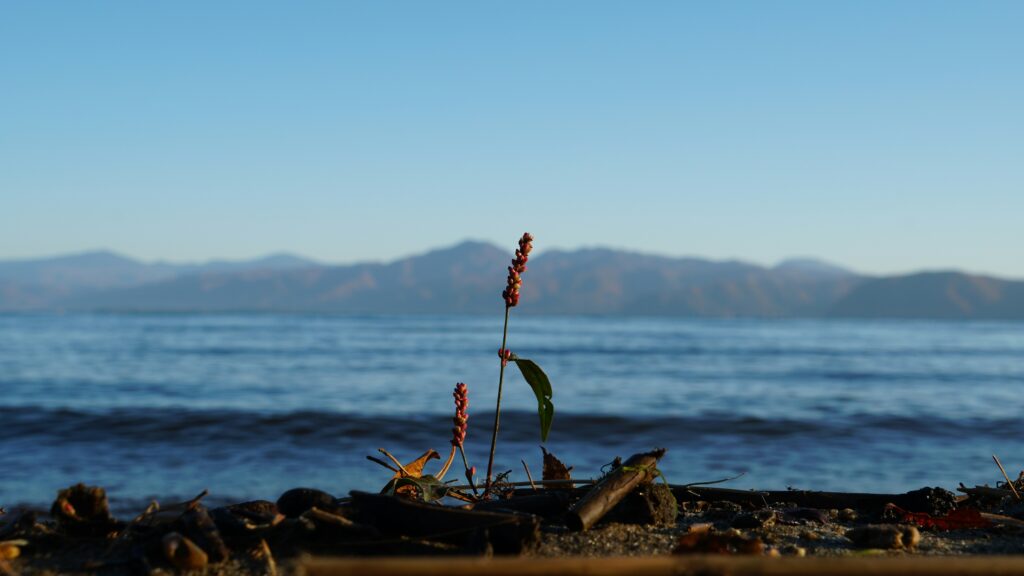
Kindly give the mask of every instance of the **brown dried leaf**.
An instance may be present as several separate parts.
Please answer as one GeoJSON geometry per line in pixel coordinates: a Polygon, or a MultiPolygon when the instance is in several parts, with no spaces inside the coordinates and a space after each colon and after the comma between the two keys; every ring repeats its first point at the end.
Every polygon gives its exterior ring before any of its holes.
{"type": "Polygon", "coordinates": [[[544,481],[553,480],[571,480],[570,472],[572,468],[567,468],[559,459],[549,452],[543,447],[541,447],[543,454],[543,468],[542,477],[544,481]]]}
{"type": "Polygon", "coordinates": [[[407,475],[400,471],[395,474],[393,478],[400,478],[409,477],[418,478],[423,475],[423,469],[428,462],[433,459],[440,459],[439,453],[432,449],[430,449],[413,461],[403,466],[408,473],[407,475]]]}
{"type": "MultiPolygon", "coordinates": [[[[404,478],[421,478],[423,475],[423,469],[428,462],[433,459],[440,459],[440,454],[431,448],[419,457],[409,463],[404,465],[405,472],[401,471],[396,472],[392,480],[404,478]]],[[[394,495],[404,498],[414,500],[420,499],[420,495],[416,486],[411,484],[407,484],[397,488],[394,495]]]]}

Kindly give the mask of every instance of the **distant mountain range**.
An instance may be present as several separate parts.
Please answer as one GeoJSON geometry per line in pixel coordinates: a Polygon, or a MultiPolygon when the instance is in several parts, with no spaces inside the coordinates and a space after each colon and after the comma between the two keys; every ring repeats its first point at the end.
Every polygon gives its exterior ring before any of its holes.
{"type": "MultiPolygon", "coordinates": [[[[48,259],[0,261],[0,311],[232,312],[237,311],[290,312],[325,312],[355,314],[489,314],[501,309],[500,295],[510,254],[489,243],[468,242],[391,262],[334,266],[284,254],[248,261],[195,264],[144,263],[109,252],[94,252],[48,259]]],[[[524,314],[677,316],[682,317],[818,317],[976,319],[1024,319],[1024,282],[955,272],[931,272],[885,277],[866,276],[811,258],[789,260],[770,268],[742,262],[666,257],[608,249],[583,249],[571,251],[550,250],[530,260],[520,308],[524,314]]]]}

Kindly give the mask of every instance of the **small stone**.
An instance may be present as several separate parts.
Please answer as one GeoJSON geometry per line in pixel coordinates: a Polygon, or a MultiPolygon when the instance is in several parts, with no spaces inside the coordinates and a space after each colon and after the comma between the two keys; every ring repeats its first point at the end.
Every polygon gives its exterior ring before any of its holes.
{"type": "Polygon", "coordinates": [[[210,515],[219,530],[227,537],[236,538],[257,537],[278,525],[285,517],[279,513],[275,504],[268,501],[251,501],[210,510],[210,515]]]}
{"type": "Polygon", "coordinates": [[[798,508],[787,509],[783,511],[783,520],[788,523],[801,523],[805,522],[821,524],[826,524],[829,520],[829,514],[823,510],[812,508],[798,508]]]}
{"type": "Polygon", "coordinates": [[[777,516],[773,510],[761,510],[750,513],[741,514],[732,521],[732,527],[740,529],[750,529],[771,528],[776,522],[777,516]]]}
{"type": "Polygon", "coordinates": [[[850,508],[846,508],[838,512],[837,517],[839,521],[846,522],[854,522],[858,519],[858,515],[856,511],[850,508]]]}
{"type": "Polygon", "coordinates": [[[170,532],[164,536],[162,541],[164,554],[167,560],[179,570],[197,570],[205,568],[208,563],[208,557],[206,553],[189,539],[176,532],[170,532]]]}
{"type": "Polygon", "coordinates": [[[794,545],[788,545],[783,547],[779,550],[783,555],[790,556],[805,557],[807,553],[806,549],[802,547],[794,545]]]}
{"type": "Polygon", "coordinates": [[[820,538],[819,534],[813,531],[809,530],[803,530],[799,535],[800,540],[813,541],[818,541],[820,538]]]}
{"type": "Polygon", "coordinates": [[[19,557],[21,552],[20,547],[28,544],[27,540],[17,540],[13,541],[0,542],[0,560],[12,560],[19,557]]]}
{"type": "MultiPolygon", "coordinates": [[[[904,532],[905,526],[891,525],[870,525],[852,529],[846,532],[846,537],[852,541],[854,545],[860,548],[903,549],[905,545],[904,540],[904,532]]],[[[921,538],[918,532],[917,539],[921,538]]],[[[913,532],[917,532],[915,527],[913,532]]]]}
{"type": "Polygon", "coordinates": [[[710,520],[730,520],[738,514],[743,513],[743,508],[738,504],[726,501],[712,503],[710,508],[706,511],[705,516],[710,520]]]}
{"type": "Polygon", "coordinates": [[[712,504],[711,509],[715,510],[726,511],[734,513],[742,512],[743,508],[741,505],[730,501],[720,501],[712,504]]]}
{"type": "Polygon", "coordinates": [[[335,513],[338,507],[335,496],[321,490],[309,488],[296,488],[287,491],[280,496],[276,503],[277,510],[288,518],[297,518],[307,511],[314,507],[329,512],[335,513]]]}
{"type": "Polygon", "coordinates": [[[690,514],[699,514],[703,513],[709,509],[710,503],[701,500],[699,501],[685,501],[680,503],[680,509],[684,512],[690,514]]]}
{"type": "Polygon", "coordinates": [[[917,547],[921,540],[921,535],[919,531],[915,526],[906,525],[901,527],[902,531],[904,548],[913,549],[917,547]]]}

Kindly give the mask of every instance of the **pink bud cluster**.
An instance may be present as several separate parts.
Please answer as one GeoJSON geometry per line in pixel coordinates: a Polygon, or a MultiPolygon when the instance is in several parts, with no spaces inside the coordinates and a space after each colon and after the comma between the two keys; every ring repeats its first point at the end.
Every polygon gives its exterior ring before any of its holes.
{"type": "Polygon", "coordinates": [[[532,249],[533,236],[525,232],[519,242],[519,247],[515,253],[515,257],[512,261],[512,266],[508,267],[509,274],[507,280],[507,285],[502,295],[507,307],[513,307],[517,305],[519,300],[519,293],[522,282],[521,278],[521,274],[527,270],[526,264],[528,260],[528,256],[532,249]]]}
{"type": "Polygon", "coordinates": [[[508,362],[512,359],[512,354],[511,350],[503,349],[498,349],[498,355],[501,360],[503,366],[507,366],[508,362]]]}
{"type": "Polygon", "coordinates": [[[455,388],[453,393],[456,409],[455,415],[453,418],[454,427],[452,428],[453,438],[451,442],[453,446],[462,447],[468,428],[468,390],[466,384],[462,383],[458,383],[455,388]]]}

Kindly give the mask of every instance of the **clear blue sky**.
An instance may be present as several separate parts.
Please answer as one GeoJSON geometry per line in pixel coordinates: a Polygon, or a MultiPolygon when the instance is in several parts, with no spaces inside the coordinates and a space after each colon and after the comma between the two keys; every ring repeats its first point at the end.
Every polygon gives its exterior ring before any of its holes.
{"type": "Polygon", "coordinates": [[[816,255],[869,273],[952,267],[1024,278],[1024,2],[784,2],[246,2],[5,2],[0,5],[0,258],[41,256],[103,247],[146,259],[244,258],[284,250],[332,262],[389,259],[471,237],[511,246],[524,229],[537,235],[537,250],[599,245],[768,263],[793,255],[816,255]]]}

